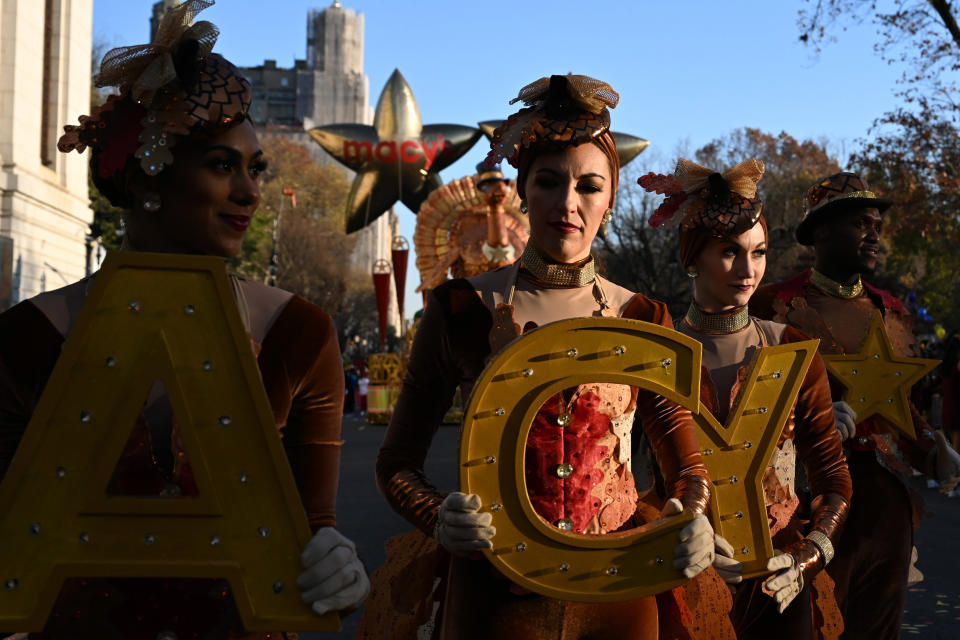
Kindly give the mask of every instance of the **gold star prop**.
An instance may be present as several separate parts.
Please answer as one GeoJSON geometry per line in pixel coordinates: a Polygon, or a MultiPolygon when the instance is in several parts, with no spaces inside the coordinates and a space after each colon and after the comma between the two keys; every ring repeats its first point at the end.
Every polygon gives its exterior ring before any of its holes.
{"type": "Polygon", "coordinates": [[[881,312],[877,310],[871,320],[869,328],[859,353],[847,355],[823,355],[829,373],[846,387],[843,398],[856,412],[859,423],[874,415],[880,415],[910,439],[916,439],[916,431],[911,414],[908,396],[911,387],[939,364],[939,360],[897,356],[894,352],[885,328],[881,312]]]}

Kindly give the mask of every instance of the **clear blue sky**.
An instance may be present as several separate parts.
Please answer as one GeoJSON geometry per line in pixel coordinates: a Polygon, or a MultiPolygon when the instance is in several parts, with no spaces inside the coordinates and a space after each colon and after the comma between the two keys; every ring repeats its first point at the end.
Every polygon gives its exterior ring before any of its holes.
{"type": "MultiPolygon", "coordinates": [[[[474,124],[479,121],[505,117],[515,109],[507,105],[521,86],[546,74],[574,72],[606,80],[621,94],[620,106],[612,113],[613,129],[649,139],[652,147],[624,169],[622,179],[672,164],[677,148],[693,149],[744,125],[775,133],[784,131],[798,138],[826,139],[842,160],[867,133],[872,121],[896,104],[892,89],[902,69],[885,64],[872,49],[876,38],[873,24],[853,25],[818,56],[798,41],[797,16],[802,0],[697,0],[658,2],[648,0],[593,2],[569,1],[343,0],[343,6],[365,15],[365,70],[370,79],[370,102],[373,106],[394,67],[401,70],[415,94],[424,123],[474,124]]],[[[200,16],[217,24],[222,33],[215,49],[239,66],[253,66],[270,57],[284,67],[305,56],[307,10],[330,5],[303,0],[220,0],[200,16]]],[[[145,43],[149,35],[150,0],[94,0],[94,37],[113,46],[145,43]]],[[[441,174],[446,181],[471,173],[487,151],[482,139],[464,158],[441,174]]],[[[398,204],[402,235],[413,237],[414,215],[398,204]]],[[[408,278],[407,310],[420,307],[410,294],[417,278],[414,268],[408,278]]]]}

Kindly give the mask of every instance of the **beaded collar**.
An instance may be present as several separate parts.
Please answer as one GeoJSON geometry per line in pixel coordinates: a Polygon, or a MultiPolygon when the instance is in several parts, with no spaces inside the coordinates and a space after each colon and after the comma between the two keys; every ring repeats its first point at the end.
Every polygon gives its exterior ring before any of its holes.
{"type": "Polygon", "coordinates": [[[857,282],[851,285],[843,285],[833,280],[812,268],[810,276],[810,282],[819,289],[825,293],[832,296],[845,299],[850,299],[858,297],[862,294],[863,290],[862,282],[858,274],[857,282]]]}
{"type": "Polygon", "coordinates": [[[686,322],[695,330],[701,333],[714,334],[725,334],[737,332],[746,327],[749,322],[748,306],[737,307],[728,311],[717,313],[710,313],[700,308],[695,302],[691,302],[685,317],[686,322]]]}
{"type": "Polygon", "coordinates": [[[540,282],[546,285],[556,287],[583,287],[592,282],[596,279],[594,260],[592,256],[581,266],[547,263],[533,247],[528,242],[524,249],[521,259],[522,266],[540,282]]]}

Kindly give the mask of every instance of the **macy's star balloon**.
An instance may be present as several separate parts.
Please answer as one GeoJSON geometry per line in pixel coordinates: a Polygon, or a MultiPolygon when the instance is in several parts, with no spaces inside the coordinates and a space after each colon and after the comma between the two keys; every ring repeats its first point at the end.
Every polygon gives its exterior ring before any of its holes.
{"type": "Polygon", "coordinates": [[[446,124],[424,126],[412,91],[399,70],[395,70],[388,80],[378,100],[373,126],[361,124],[334,124],[317,127],[307,132],[340,163],[357,172],[347,202],[347,232],[351,233],[368,225],[399,200],[415,212],[433,189],[442,183],[437,173],[458,159],[469,150],[482,134],[480,130],[472,127],[446,124]]]}

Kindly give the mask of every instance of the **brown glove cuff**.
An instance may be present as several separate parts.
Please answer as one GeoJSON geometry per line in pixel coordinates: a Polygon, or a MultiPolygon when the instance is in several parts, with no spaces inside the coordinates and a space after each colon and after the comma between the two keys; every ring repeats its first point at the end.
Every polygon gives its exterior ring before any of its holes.
{"type": "Polygon", "coordinates": [[[827,493],[815,498],[812,504],[811,531],[820,531],[835,543],[849,512],[849,503],[841,495],[834,493],[827,493]]]}

